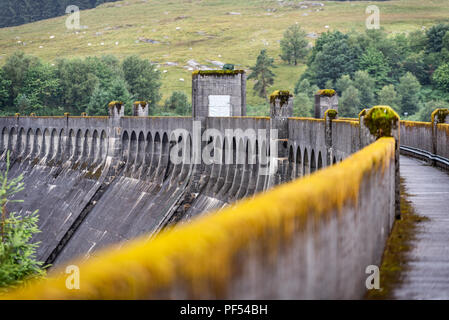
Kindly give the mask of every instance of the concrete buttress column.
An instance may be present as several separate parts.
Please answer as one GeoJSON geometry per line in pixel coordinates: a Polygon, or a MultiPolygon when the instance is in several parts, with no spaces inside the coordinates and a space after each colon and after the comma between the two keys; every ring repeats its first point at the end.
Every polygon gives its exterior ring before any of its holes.
{"type": "Polygon", "coordinates": [[[109,140],[108,147],[108,158],[110,158],[111,164],[117,171],[121,155],[121,136],[122,134],[121,119],[124,115],[124,111],[125,107],[123,102],[117,101],[111,101],[108,106],[109,110],[108,133],[109,140]]]}
{"type": "MultiPolygon", "coordinates": [[[[444,108],[444,109],[440,108],[435,110],[434,110],[431,115],[432,131],[432,153],[436,155],[438,154],[437,139],[437,125],[440,124],[445,123],[449,123],[449,109],[444,108]]],[[[435,163],[432,164],[435,165],[435,163]]]]}
{"type": "Polygon", "coordinates": [[[337,118],[338,114],[337,110],[331,109],[327,109],[324,115],[325,123],[325,143],[327,151],[326,160],[326,165],[328,166],[332,165],[333,153],[333,148],[332,127],[332,121],[337,118]]]}
{"type": "Polygon", "coordinates": [[[133,105],[133,116],[143,117],[147,117],[149,114],[149,104],[145,101],[135,101],[133,105]]]}
{"type": "Polygon", "coordinates": [[[319,118],[320,119],[324,118],[325,113],[328,109],[332,109],[337,111],[338,113],[338,96],[335,90],[331,89],[322,89],[324,90],[319,90],[315,95],[315,110],[314,114],[315,118],[319,118]]]}
{"type": "Polygon", "coordinates": [[[400,166],[399,162],[400,156],[400,119],[397,113],[393,109],[388,106],[376,106],[369,109],[365,109],[359,114],[360,128],[360,134],[361,148],[362,148],[372,143],[382,137],[392,137],[396,140],[395,147],[395,215],[396,219],[400,219],[401,215],[400,206],[400,166]]]}
{"type": "Polygon", "coordinates": [[[292,116],[293,112],[293,95],[288,91],[275,91],[270,97],[270,175],[268,188],[287,181],[288,161],[288,149],[289,133],[288,118],[292,116]]]}

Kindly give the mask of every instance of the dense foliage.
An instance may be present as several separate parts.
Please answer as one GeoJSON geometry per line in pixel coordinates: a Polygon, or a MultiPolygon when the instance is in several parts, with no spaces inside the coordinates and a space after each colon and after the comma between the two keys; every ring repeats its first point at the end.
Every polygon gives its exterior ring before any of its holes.
{"type": "MultiPolygon", "coordinates": [[[[324,33],[317,39],[316,44],[309,54],[307,65],[307,69],[297,82],[297,89],[306,79],[310,85],[316,85],[321,88],[331,87],[336,89],[340,97],[340,115],[355,117],[360,110],[378,104],[386,104],[392,106],[404,118],[426,121],[430,120],[427,116],[428,110],[432,108],[449,106],[449,24],[438,24],[425,31],[417,31],[407,34],[398,34],[390,35],[382,30],[368,30],[364,33],[350,32],[346,34],[338,31],[324,33]]],[[[297,94],[305,92],[296,90],[297,94]]]]}
{"type": "Polygon", "coordinates": [[[105,2],[113,2],[118,0],[0,0],[0,28],[3,27],[14,26],[45,19],[63,15],[66,13],[66,8],[70,5],[74,5],[78,6],[80,10],[93,8],[105,2]]]}
{"type": "Polygon", "coordinates": [[[26,55],[22,52],[17,52],[8,57],[4,65],[0,70],[0,115],[13,115],[17,113],[28,115],[33,112],[39,115],[62,115],[65,111],[77,116],[86,111],[90,115],[107,115],[107,103],[116,100],[124,102],[126,113],[130,114],[133,101],[149,101],[150,110],[154,108],[161,98],[159,91],[160,87],[160,74],[149,61],[135,56],[126,57],[121,63],[115,56],[90,57],[86,58],[62,59],[53,64],[47,63],[35,57],[26,55]]]}
{"type": "Polygon", "coordinates": [[[11,197],[24,189],[23,176],[21,175],[13,179],[8,179],[9,159],[9,151],[7,158],[7,166],[5,172],[0,174],[0,206],[1,210],[0,229],[0,293],[4,292],[23,283],[29,279],[43,276],[45,272],[42,267],[43,263],[36,260],[35,254],[38,243],[31,243],[32,236],[40,231],[37,226],[38,217],[37,211],[20,215],[15,212],[7,213],[7,204],[14,202],[22,202],[22,200],[12,200],[11,197]]]}

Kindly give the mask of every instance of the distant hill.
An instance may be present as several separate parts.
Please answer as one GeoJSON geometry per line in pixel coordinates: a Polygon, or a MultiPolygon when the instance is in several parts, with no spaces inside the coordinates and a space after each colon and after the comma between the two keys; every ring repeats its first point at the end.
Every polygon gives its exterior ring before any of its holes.
{"type": "Polygon", "coordinates": [[[59,16],[65,15],[67,6],[72,5],[78,6],[80,10],[93,8],[105,2],[114,2],[118,0],[0,0],[0,28],[19,25],[59,16]]]}
{"type": "MultiPolygon", "coordinates": [[[[380,8],[380,25],[389,33],[410,32],[434,25],[438,22],[449,21],[449,0],[402,0],[374,2],[370,1],[324,1],[316,0],[300,5],[301,1],[251,0],[127,0],[101,4],[94,9],[81,11],[81,23],[84,28],[77,31],[65,28],[66,16],[58,17],[14,27],[0,29],[0,65],[4,64],[7,57],[14,52],[20,50],[54,63],[60,57],[71,58],[112,54],[121,59],[132,54],[151,60],[161,72],[163,101],[174,91],[182,91],[191,96],[191,72],[202,66],[220,69],[220,63],[230,63],[247,70],[254,64],[261,49],[267,49],[268,54],[275,59],[275,83],[269,90],[293,90],[296,82],[305,69],[305,65],[291,66],[281,62],[279,41],[287,27],[297,23],[306,30],[311,45],[320,34],[329,30],[339,30],[346,32],[352,30],[365,31],[366,7],[375,4],[380,8]]],[[[248,84],[248,104],[255,106],[265,104],[265,100],[252,94],[254,81],[250,80],[248,84]]],[[[0,3],[25,1],[0,0],[0,3]]],[[[31,3],[45,1],[27,0],[31,3]]],[[[76,0],[70,0],[71,3],[81,3],[76,0]]]]}

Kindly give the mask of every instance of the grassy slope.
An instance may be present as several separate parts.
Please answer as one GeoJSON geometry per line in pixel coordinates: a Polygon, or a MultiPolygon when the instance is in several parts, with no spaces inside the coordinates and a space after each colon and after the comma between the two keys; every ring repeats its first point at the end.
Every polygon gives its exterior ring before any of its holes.
{"type": "MultiPolygon", "coordinates": [[[[267,48],[270,55],[275,57],[278,67],[275,71],[277,78],[275,84],[270,90],[281,89],[292,89],[301,72],[306,68],[302,65],[295,67],[284,65],[279,58],[279,42],[286,27],[297,22],[309,32],[321,33],[326,31],[325,26],[344,31],[352,29],[363,31],[366,17],[365,8],[371,4],[375,4],[381,8],[381,24],[388,32],[407,32],[442,21],[449,20],[449,0],[408,0],[381,2],[325,2],[324,10],[318,12],[289,7],[281,7],[277,1],[267,0],[130,0],[105,4],[95,9],[81,12],[81,25],[85,25],[89,28],[76,33],[65,28],[65,16],[16,27],[0,29],[0,65],[6,56],[19,49],[47,60],[53,60],[59,57],[65,57],[113,54],[121,58],[130,54],[137,54],[161,65],[160,70],[168,70],[163,75],[163,94],[165,99],[173,90],[184,90],[190,97],[191,83],[191,72],[183,68],[191,58],[206,65],[208,60],[216,60],[228,63],[233,63],[245,69],[254,64],[257,55],[262,48],[267,48]],[[139,37],[161,41],[161,44],[135,43],[139,37]],[[177,62],[178,67],[164,66],[164,62],[177,62]],[[242,15],[228,15],[227,12],[238,12],[242,15]],[[19,44],[17,40],[23,41],[27,45],[19,44]],[[207,33],[198,34],[198,30],[207,33]],[[267,11],[276,8],[275,12],[267,11]]],[[[252,80],[248,84],[248,103],[254,105],[265,101],[252,95],[252,80]]]]}

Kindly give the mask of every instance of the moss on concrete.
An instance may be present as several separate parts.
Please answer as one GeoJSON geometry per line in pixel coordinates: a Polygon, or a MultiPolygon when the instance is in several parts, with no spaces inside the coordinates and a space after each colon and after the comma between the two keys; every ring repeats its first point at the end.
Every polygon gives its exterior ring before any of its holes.
{"type": "Polygon", "coordinates": [[[392,130],[394,126],[398,124],[399,120],[399,116],[394,110],[387,106],[375,106],[365,112],[364,123],[369,129],[371,134],[377,138],[385,136],[390,137],[392,136],[392,130]]]}
{"type": "Polygon", "coordinates": [[[338,112],[334,109],[329,109],[325,111],[324,116],[325,119],[329,118],[330,119],[336,119],[338,114],[338,112]]]}
{"type": "Polygon", "coordinates": [[[392,293],[393,289],[401,283],[402,279],[402,273],[408,268],[409,258],[409,253],[412,248],[412,243],[415,238],[418,227],[421,222],[428,220],[428,218],[420,216],[416,214],[413,207],[408,199],[408,195],[405,190],[403,180],[401,177],[401,219],[395,221],[392,231],[388,239],[383,256],[382,263],[380,269],[380,285],[381,289],[377,290],[375,289],[367,291],[365,299],[393,299],[392,293]]]}
{"type": "Polygon", "coordinates": [[[331,97],[335,95],[336,93],[337,92],[333,89],[324,89],[317,91],[316,95],[331,97]]]}
{"type": "Polygon", "coordinates": [[[449,109],[437,109],[433,111],[431,115],[431,121],[432,125],[435,121],[435,119],[436,117],[437,123],[445,123],[446,118],[449,114],[449,109]]]}
{"type": "Polygon", "coordinates": [[[193,77],[200,75],[213,75],[218,76],[235,75],[242,74],[246,72],[243,70],[196,70],[198,71],[194,71],[192,74],[193,77]]]}
{"type": "Polygon", "coordinates": [[[293,96],[289,91],[285,90],[275,90],[270,96],[270,103],[273,104],[275,103],[276,99],[280,99],[280,104],[281,108],[284,104],[288,103],[289,98],[293,96]]]}

